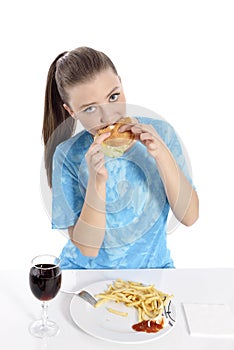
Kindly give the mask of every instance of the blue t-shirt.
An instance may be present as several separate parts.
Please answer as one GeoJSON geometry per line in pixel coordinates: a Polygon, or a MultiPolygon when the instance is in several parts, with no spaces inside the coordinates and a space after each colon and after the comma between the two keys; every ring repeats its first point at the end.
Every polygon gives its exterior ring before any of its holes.
{"type": "MultiPolygon", "coordinates": [[[[166,241],[166,226],[168,214],[170,208],[161,178],[159,174],[155,160],[152,158],[143,144],[136,142],[123,156],[116,158],[106,157],[106,167],[108,171],[108,179],[106,185],[106,230],[104,240],[96,258],[83,256],[79,250],[69,239],[60,256],[62,269],[110,269],[117,268],[121,269],[140,268],[170,268],[174,267],[166,241]]],[[[73,137],[57,146],[53,159],[52,190],[52,229],[65,229],[76,224],[83,206],[89,176],[85,155],[93,141],[91,134],[84,130],[73,137]]],[[[186,176],[190,180],[185,160],[180,143],[173,128],[165,121],[148,118],[138,117],[139,123],[152,124],[172,153],[178,165],[186,176]]]]}

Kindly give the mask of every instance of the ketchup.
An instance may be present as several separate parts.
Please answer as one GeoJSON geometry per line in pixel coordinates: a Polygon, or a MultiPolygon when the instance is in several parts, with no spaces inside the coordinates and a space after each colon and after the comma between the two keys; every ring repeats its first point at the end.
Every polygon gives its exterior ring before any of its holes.
{"type": "Polygon", "coordinates": [[[156,321],[150,320],[145,320],[139,323],[133,325],[132,327],[135,331],[142,332],[151,333],[155,333],[162,329],[164,323],[162,318],[162,320],[160,324],[156,323],[156,321]]]}

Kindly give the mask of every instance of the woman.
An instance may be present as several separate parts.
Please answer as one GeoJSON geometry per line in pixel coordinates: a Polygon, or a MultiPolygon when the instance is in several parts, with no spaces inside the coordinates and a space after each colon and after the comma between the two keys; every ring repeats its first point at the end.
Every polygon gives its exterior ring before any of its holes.
{"type": "Polygon", "coordinates": [[[65,246],[61,254],[62,268],[78,268],[82,269],[99,268],[155,268],[174,267],[166,242],[166,222],[170,207],[179,221],[188,226],[193,224],[198,218],[198,196],[191,183],[180,144],[172,127],[164,121],[137,116],[133,116],[130,123],[121,127],[120,131],[130,130],[135,136],[134,144],[127,149],[121,157],[111,158],[104,156],[102,142],[111,135],[106,133],[94,138],[98,130],[119,121],[124,115],[126,101],[121,80],[113,63],[104,53],[85,47],[81,47],[72,51],[61,54],[54,60],[49,70],[46,88],[43,133],[45,148],[45,163],[49,183],[52,188],[53,199],[52,208],[52,227],[56,229],[68,229],[70,239],[65,246]],[[78,119],[85,130],[72,137],[78,119]]]}

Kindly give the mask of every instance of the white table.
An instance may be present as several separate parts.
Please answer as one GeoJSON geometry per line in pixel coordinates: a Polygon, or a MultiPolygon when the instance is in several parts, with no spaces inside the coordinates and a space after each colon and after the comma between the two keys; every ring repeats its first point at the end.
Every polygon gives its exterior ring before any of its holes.
{"type": "Polygon", "coordinates": [[[1,305],[0,312],[0,340],[1,348],[5,350],[26,349],[24,350],[43,349],[57,350],[72,349],[118,350],[125,349],[164,349],[215,350],[234,350],[234,338],[227,338],[217,339],[191,336],[189,334],[182,303],[224,303],[229,305],[234,315],[234,269],[187,269],[143,270],[97,270],[93,271],[77,270],[64,271],[64,284],[70,283],[72,287],[82,288],[94,282],[119,278],[132,279],[146,283],[154,283],[156,287],[166,292],[174,294],[174,302],[176,306],[177,321],[173,330],[165,336],[149,343],[129,345],[112,343],[95,338],[87,334],[78,328],[70,316],[69,307],[72,296],[60,292],[49,304],[49,316],[60,325],[60,333],[56,336],[45,340],[32,337],[28,331],[29,323],[40,316],[41,303],[31,293],[28,282],[28,271],[0,271],[0,301],[1,305]]]}

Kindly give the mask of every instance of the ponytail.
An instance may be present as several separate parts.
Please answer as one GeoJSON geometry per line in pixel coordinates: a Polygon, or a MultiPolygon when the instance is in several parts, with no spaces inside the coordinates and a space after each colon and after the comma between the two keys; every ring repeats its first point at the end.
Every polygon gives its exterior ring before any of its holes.
{"type": "Polygon", "coordinates": [[[74,129],[75,121],[64,108],[63,105],[66,101],[62,100],[57,85],[55,77],[57,61],[67,53],[65,52],[56,57],[56,58],[51,65],[48,73],[45,93],[44,112],[44,116],[42,134],[45,148],[44,155],[44,159],[48,182],[49,186],[52,187],[52,165],[53,155],[56,148],[58,144],[66,140],[72,136],[74,129]]]}
{"type": "Polygon", "coordinates": [[[42,133],[45,147],[45,165],[49,186],[52,187],[52,160],[55,149],[58,144],[68,139],[72,136],[76,123],[75,119],[64,109],[63,105],[64,103],[69,107],[69,89],[77,84],[83,83],[93,77],[98,73],[107,69],[111,68],[116,75],[118,75],[115,67],[111,60],[103,53],[88,47],[80,47],[69,52],[65,52],[57,56],[51,65],[48,73],[45,94],[44,117],[42,133]]]}

